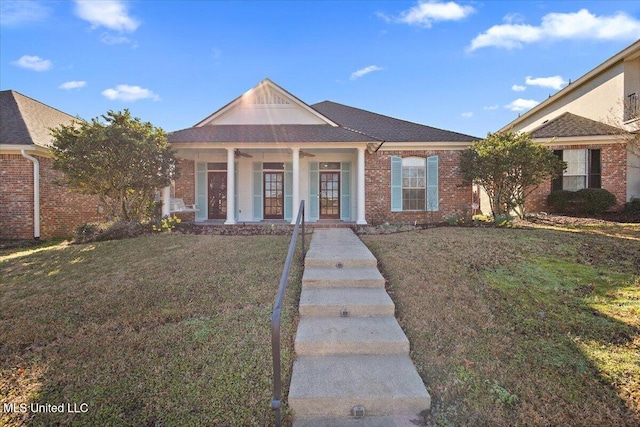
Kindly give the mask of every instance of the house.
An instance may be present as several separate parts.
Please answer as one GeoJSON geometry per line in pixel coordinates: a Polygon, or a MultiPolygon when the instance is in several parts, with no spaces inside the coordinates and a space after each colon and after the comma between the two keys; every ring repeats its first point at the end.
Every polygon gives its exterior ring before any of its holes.
{"type": "Polygon", "coordinates": [[[171,213],[170,198],[180,198],[187,204],[195,204],[198,212],[186,214],[197,221],[230,224],[269,221],[295,222],[300,201],[306,200],[306,220],[312,222],[367,224],[439,221],[446,217],[471,212],[472,196],[471,186],[463,186],[459,171],[459,151],[468,147],[475,137],[401,120],[329,101],[309,105],[266,78],[253,88],[189,128],[169,133],[168,138],[180,159],[181,177],[163,191],[163,214],[171,213]]]}
{"type": "Polygon", "coordinates": [[[563,189],[575,191],[584,188],[604,188],[614,194],[618,201],[618,207],[633,198],[640,198],[640,150],[631,150],[625,142],[624,133],[640,130],[639,100],[640,86],[640,40],[638,40],[527,112],[503,127],[501,131],[513,130],[530,132],[534,141],[548,146],[567,163],[567,168],[559,179],[544,184],[531,195],[527,205],[528,211],[548,211],[546,199],[550,191],[563,189]]]}
{"type": "Polygon", "coordinates": [[[83,223],[104,219],[100,212],[98,197],[76,194],[54,183],[60,174],[52,169],[52,155],[49,149],[52,141],[50,129],[73,121],[74,117],[12,90],[0,91],[0,238],[7,239],[48,238],[70,235],[75,227],[83,223]]]}

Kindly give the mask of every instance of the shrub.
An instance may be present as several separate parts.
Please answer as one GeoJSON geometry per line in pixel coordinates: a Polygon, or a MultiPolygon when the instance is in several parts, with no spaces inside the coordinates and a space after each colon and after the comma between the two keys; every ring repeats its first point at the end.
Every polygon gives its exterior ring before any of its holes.
{"type": "Polygon", "coordinates": [[[99,222],[87,223],[80,226],[76,229],[74,237],[74,243],[85,243],[99,241],[115,240],[140,236],[149,233],[149,226],[137,221],[130,221],[120,220],[122,221],[99,222]]]}
{"type": "Polygon", "coordinates": [[[606,189],[596,188],[586,188],[575,192],[564,190],[555,191],[550,194],[547,199],[547,203],[551,206],[554,212],[566,213],[599,214],[605,212],[616,204],[616,199],[614,195],[606,189]]]}
{"type": "Polygon", "coordinates": [[[587,189],[582,189],[576,192],[576,202],[577,208],[581,213],[594,214],[599,214],[604,212],[615,205],[617,201],[615,196],[612,193],[605,189],[597,188],[585,188],[587,189]]]}
{"type": "Polygon", "coordinates": [[[559,190],[557,191],[551,192],[547,198],[547,202],[549,206],[551,206],[553,212],[560,212],[562,213],[571,211],[574,198],[575,192],[570,191],[566,190],[559,190]]]}
{"type": "Polygon", "coordinates": [[[632,198],[630,201],[625,204],[625,209],[623,210],[627,213],[640,215],[640,198],[632,198]]]}

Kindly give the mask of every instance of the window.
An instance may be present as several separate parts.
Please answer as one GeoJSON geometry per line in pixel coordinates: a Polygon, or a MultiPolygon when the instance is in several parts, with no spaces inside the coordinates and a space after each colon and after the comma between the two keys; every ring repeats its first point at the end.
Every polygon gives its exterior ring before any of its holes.
{"type": "Polygon", "coordinates": [[[424,158],[412,157],[403,158],[394,156],[391,159],[391,211],[437,211],[439,199],[438,186],[438,156],[432,156],[426,159],[424,158]]]}
{"type": "Polygon", "coordinates": [[[404,158],[402,161],[402,202],[403,210],[425,210],[426,204],[426,168],[424,159],[418,158],[404,158]]]}
{"type": "Polygon", "coordinates": [[[567,167],[562,176],[554,180],[552,184],[552,191],[563,190],[575,191],[586,188],[601,188],[601,149],[569,149],[567,150],[555,150],[554,153],[567,163],[567,167]]]}
{"type": "Polygon", "coordinates": [[[632,93],[628,95],[625,103],[625,115],[624,119],[625,121],[629,120],[633,120],[639,117],[640,113],[640,103],[638,93],[632,93]]]}

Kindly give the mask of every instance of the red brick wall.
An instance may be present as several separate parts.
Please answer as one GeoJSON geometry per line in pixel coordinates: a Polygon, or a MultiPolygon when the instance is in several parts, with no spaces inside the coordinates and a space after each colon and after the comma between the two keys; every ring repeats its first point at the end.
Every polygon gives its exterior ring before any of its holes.
{"type": "Polygon", "coordinates": [[[462,180],[459,173],[459,159],[460,151],[451,150],[445,151],[382,151],[365,155],[366,207],[366,219],[369,224],[392,223],[411,223],[415,221],[419,223],[438,222],[453,216],[468,216],[471,211],[472,190],[470,185],[462,185],[462,180]],[[391,156],[428,158],[435,155],[439,156],[439,210],[435,212],[391,212],[391,192],[390,188],[391,178],[391,156]]]}
{"type": "MultiPolygon", "coordinates": [[[[40,225],[42,238],[59,237],[68,237],[72,235],[75,228],[83,223],[101,220],[105,219],[105,215],[99,212],[99,199],[95,196],[82,195],[70,191],[64,187],[58,185],[53,182],[60,177],[60,173],[52,169],[52,159],[36,156],[40,165],[40,225]]],[[[19,155],[5,155],[0,155],[0,238],[28,239],[33,237],[33,163],[19,155]]]]}
{"type": "Polygon", "coordinates": [[[20,155],[9,155],[1,154],[0,159],[0,238],[33,238],[33,167],[31,162],[20,155]]]}
{"type": "MultiPolygon", "coordinates": [[[[626,200],[627,174],[627,152],[625,144],[618,144],[594,145],[567,145],[549,146],[554,150],[577,149],[601,149],[601,187],[609,191],[615,195],[618,203],[614,209],[621,209],[626,200]]],[[[526,208],[528,212],[548,212],[551,210],[546,201],[547,197],[551,191],[551,181],[546,181],[527,198],[526,208]]]]}
{"type": "MultiPolygon", "coordinates": [[[[186,205],[190,205],[195,203],[195,162],[191,160],[180,160],[178,166],[180,170],[180,178],[175,181],[175,186],[172,190],[172,197],[184,199],[183,200],[186,205]]],[[[195,220],[195,213],[182,213],[177,215],[183,220],[187,220],[191,221],[195,220]]]]}

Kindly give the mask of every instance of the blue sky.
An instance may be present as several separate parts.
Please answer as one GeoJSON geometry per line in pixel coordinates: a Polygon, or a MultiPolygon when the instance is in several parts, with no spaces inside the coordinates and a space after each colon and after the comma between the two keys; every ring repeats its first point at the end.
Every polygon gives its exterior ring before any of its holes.
{"type": "Polygon", "coordinates": [[[130,109],[133,115],[169,131],[190,127],[267,77],[309,104],[329,100],[420,123],[481,137],[503,125],[640,38],[640,1],[284,1],[280,2],[164,1],[0,1],[0,89],[13,89],[70,114],[89,119],[111,110],[130,109]]]}

